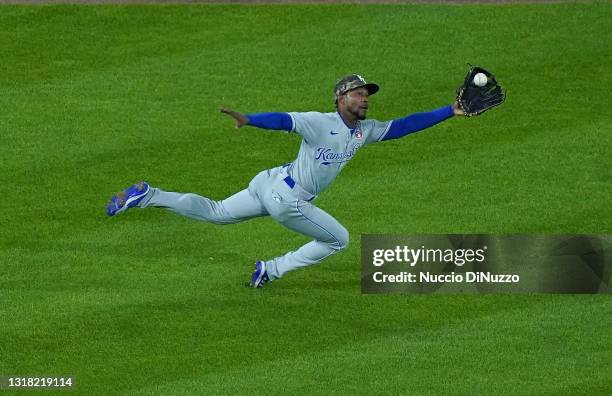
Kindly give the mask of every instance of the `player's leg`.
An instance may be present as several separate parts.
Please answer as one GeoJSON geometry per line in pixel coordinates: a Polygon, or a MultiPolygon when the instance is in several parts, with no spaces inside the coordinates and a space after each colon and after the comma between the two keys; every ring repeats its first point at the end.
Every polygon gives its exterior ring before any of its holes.
{"type": "Polygon", "coordinates": [[[228,224],[267,214],[256,193],[257,187],[266,177],[265,171],[257,175],[251,182],[248,189],[243,190],[221,201],[212,200],[206,197],[191,193],[166,192],[160,189],[151,187],[145,182],[140,182],[117,194],[112,198],[107,207],[107,212],[111,217],[131,207],[161,207],[191,218],[218,224],[228,224]]]}
{"type": "Polygon", "coordinates": [[[279,278],[288,272],[318,263],[329,256],[346,248],[349,241],[349,234],[345,227],[329,214],[321,209],[305,201],[297,200],[291,203],[283,202],[276,202],[268,208],[271,215],[285,227],[313,238],[314,239],[295,251],[291,251],[283,255],[264,262],[268,278],[272,280],[279,278]]]}
{"type": "Polygon", "coordinates": [[[176,213],[193,219],[210,222],[216,224],[231,224],[246,220],[255,217],[266,215],[267,213],[257,198],[252,195],[247,188],[223,200],[214,200],[192,193],[185,193],[169,192],[156,188],[151,188],[150,192],[137,206],[141,208],[152,207],[164,208],[176,213]]]}
{"type": "Polygon", "coordinates": [[[295,251],[291,251],[266,263],[269,279],[273,280],[281,277],[287,272],[318,263],[329,256],[346,248],[349,241],[349,234],[345,227],[329,214],[316,206],[300,201],[300,204],[296,205],[296,211],[288,218],[280,221],[285,227],[313,238],[311,242],[305,244],[295,251]]]}

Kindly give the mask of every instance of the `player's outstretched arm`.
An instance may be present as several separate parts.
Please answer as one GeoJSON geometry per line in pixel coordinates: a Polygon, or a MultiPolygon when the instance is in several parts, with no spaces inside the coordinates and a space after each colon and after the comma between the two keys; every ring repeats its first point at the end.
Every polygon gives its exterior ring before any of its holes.
{"type": "Polygon", "coordinates": [[[230,116],[236,120],[236,128],[239,128],[245,125],[248,125],[264,129],[291,131],[293,130],[293,122],[291,116],[287,113],[270,113],[248,114],[246,115],[227,108],[221,107],[219,111],[230,116]]]}
{"type": "Polygon", "coordinates": [[[381,140],[387,140],[396,139],[407,135],[433,126],[445,120],[454,116],[465,115],[456,102],[452,105],[450,105],[431,111],[412,114],[403,118],[392,120],[388,131],[381,140]]]}

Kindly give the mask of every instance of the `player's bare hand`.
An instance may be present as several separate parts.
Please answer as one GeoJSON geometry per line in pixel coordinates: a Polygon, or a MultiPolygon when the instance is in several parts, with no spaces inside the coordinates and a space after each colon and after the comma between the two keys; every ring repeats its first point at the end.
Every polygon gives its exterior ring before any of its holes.
{"type": "Polygon", "coordinates": [[[462,116],[465,115],[465,114],[457,102],[454,102],[454,103],[452,106],[454,114],[454,115],[458,116],[462,116]]]}
{"type": "Polygon", "coordinates": [[[236,123],[235,126],[237,129],[247,124],[249,120],[248,119],[245,115],[234,110],[223,107],[221,107],[219,112],[226,114],[230,116],[234,119],[236,123]]]}

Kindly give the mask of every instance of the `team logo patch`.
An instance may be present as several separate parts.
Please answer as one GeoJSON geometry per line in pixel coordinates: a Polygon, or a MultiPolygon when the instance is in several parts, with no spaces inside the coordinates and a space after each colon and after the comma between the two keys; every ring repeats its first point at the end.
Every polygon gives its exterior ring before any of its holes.
{"type": "Polygon", "coordinates": [[[363,137],[363,133],[359,130],[358,129],[355,133],[355,137],[358,139],[361,139],[363,137]]]}

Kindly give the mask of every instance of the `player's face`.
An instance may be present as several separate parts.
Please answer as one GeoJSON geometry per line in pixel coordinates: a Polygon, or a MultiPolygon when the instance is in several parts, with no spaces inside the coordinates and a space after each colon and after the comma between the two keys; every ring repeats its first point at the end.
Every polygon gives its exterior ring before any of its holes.
{"type": "Polygon", "coordinates": [[[355,119],[363,120],[366,118],[366,114],[368,109],[369,94],[367,89],[362,87],[363,88],[358,88],[348,92],[344,95],[345,99],[344,101],[346,110],[352,114],[357,118],[355,119]]]}

